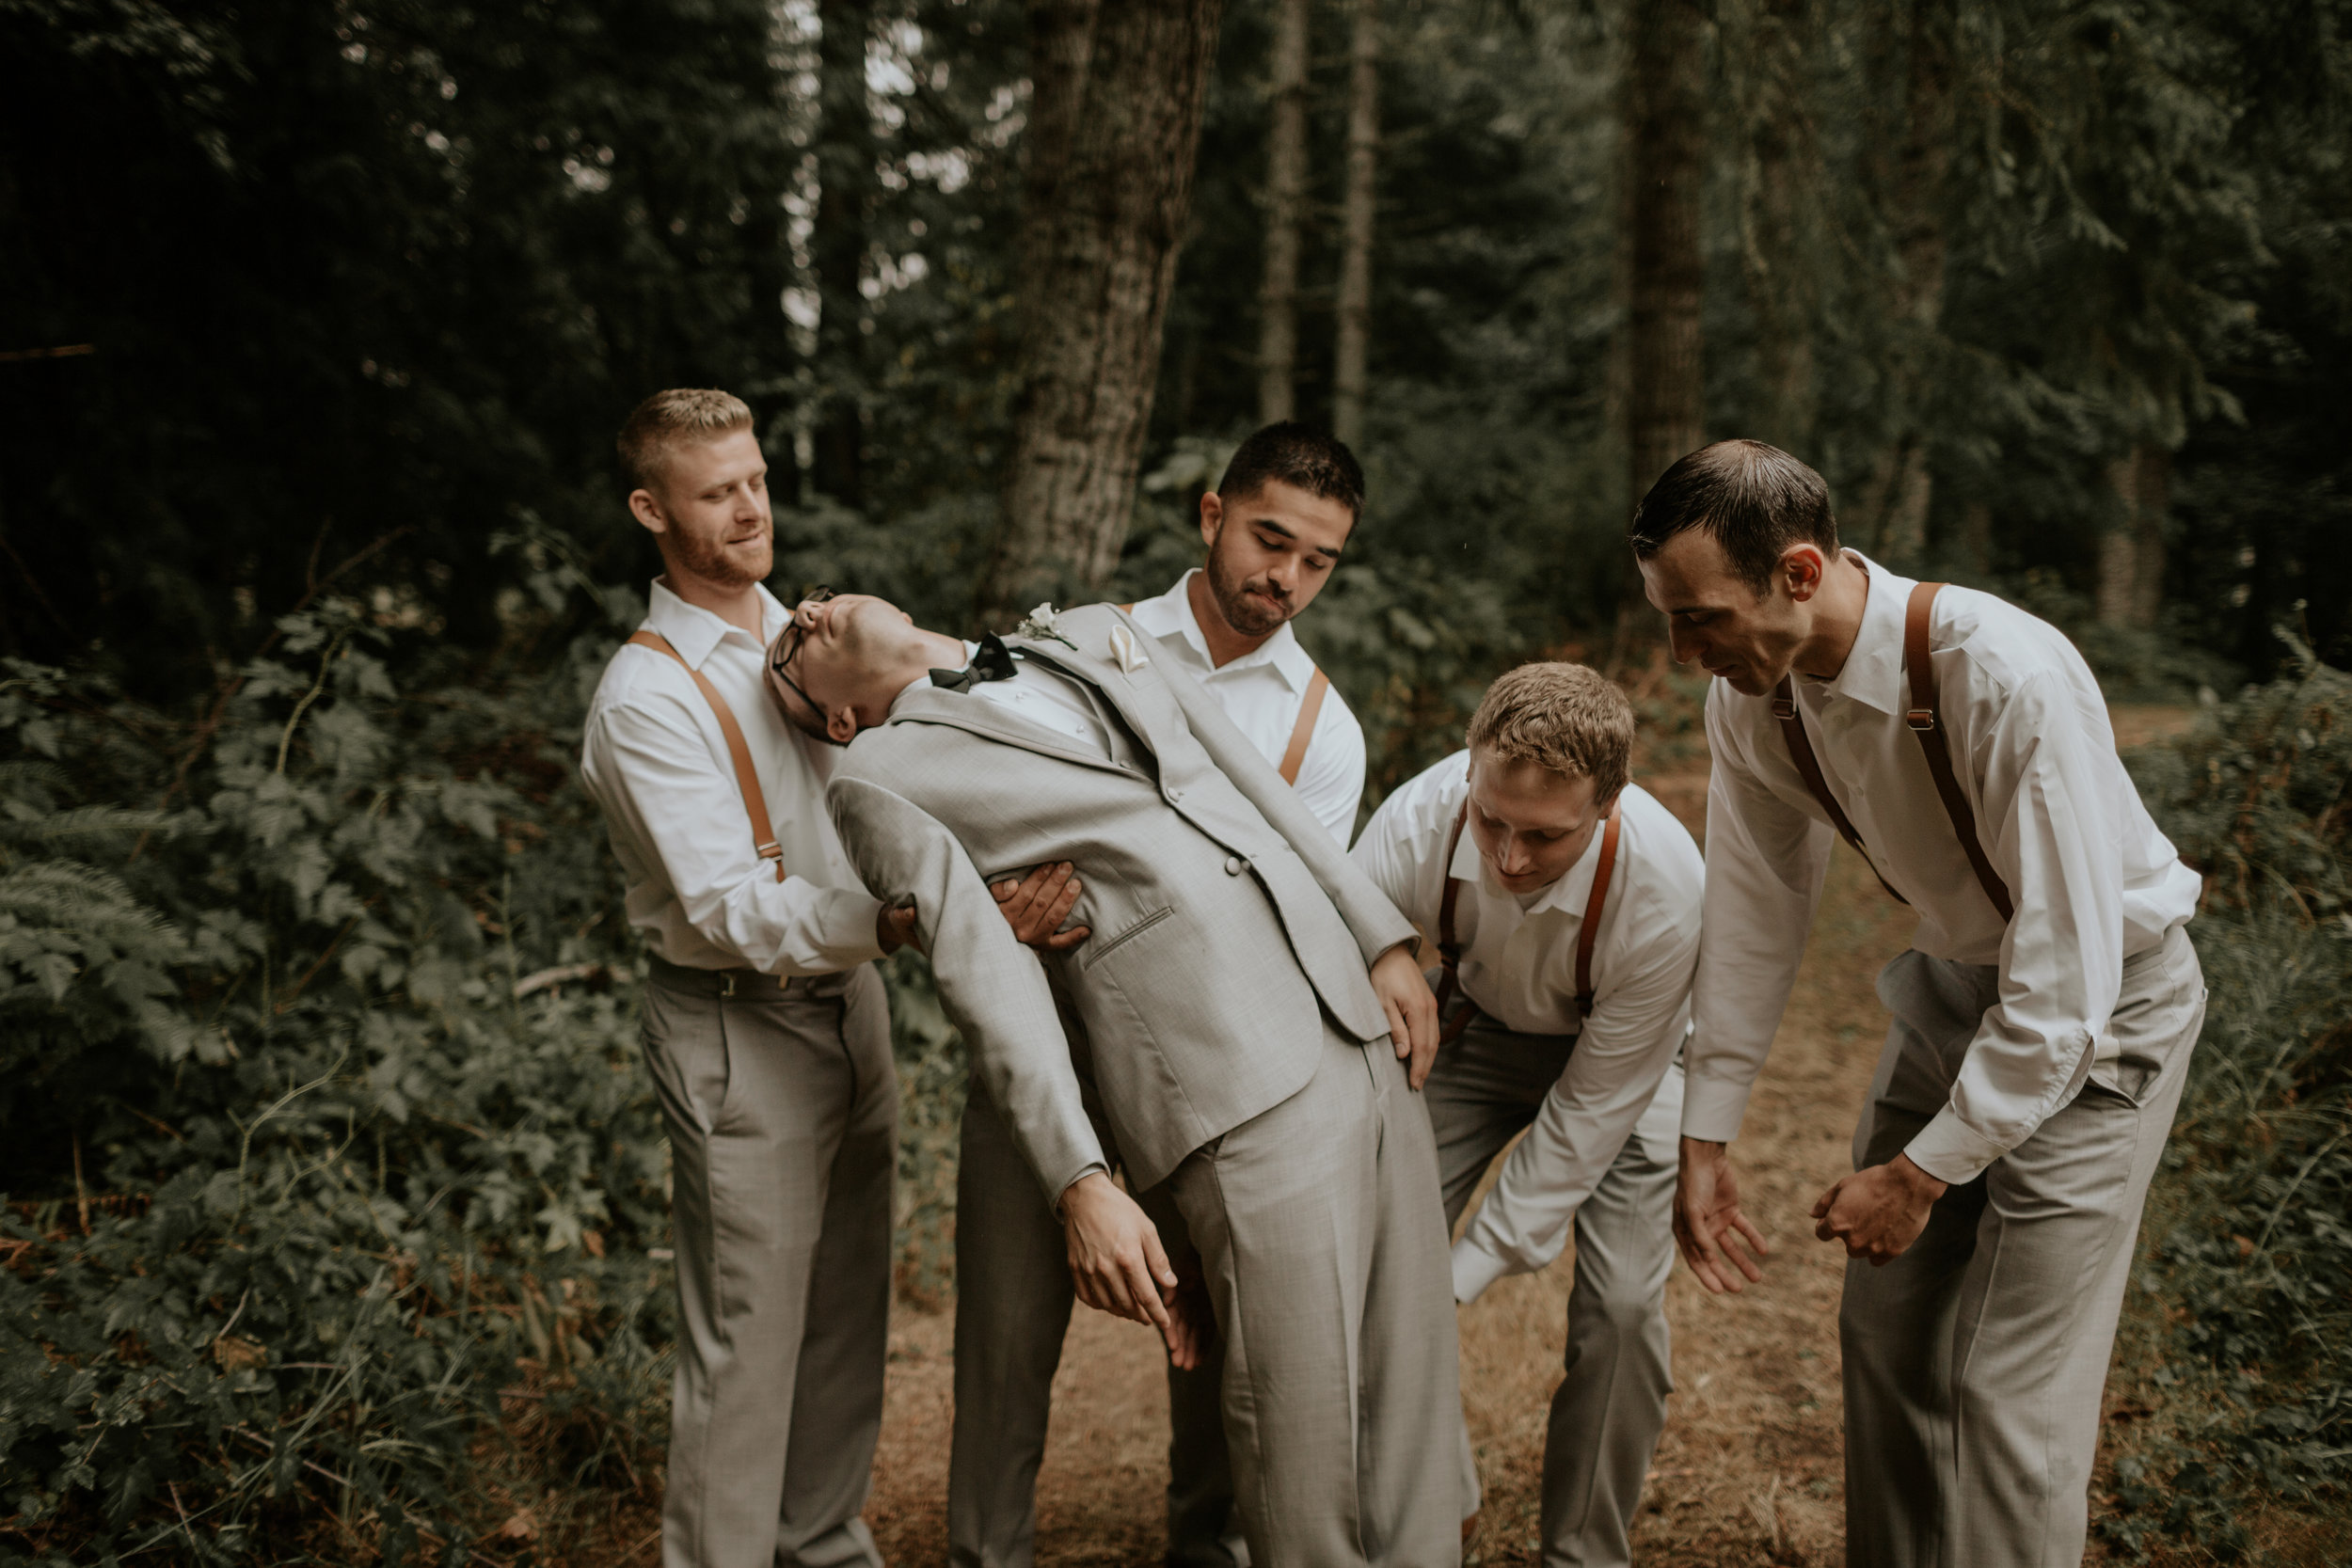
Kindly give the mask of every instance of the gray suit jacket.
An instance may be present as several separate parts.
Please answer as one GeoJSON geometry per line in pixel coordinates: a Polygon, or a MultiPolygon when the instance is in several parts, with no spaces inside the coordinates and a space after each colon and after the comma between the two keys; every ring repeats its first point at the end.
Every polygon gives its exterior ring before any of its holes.
{"type": "Polygon", "coordinates": [[[870,892],[888,902],[913,895],[946,1010],[963,1032],[977,1072],[1051,1200],[1105,1155],[1083,1106],[1078,1071],[1089,1070],[1134,1184],[1154,1185],[1190,1152],[1298,1092],[1315,1071],[1324,1011],[1361,1041],[1383,1039],[1388,1023],[1366,975],[1368,963],[1414,930],[1197,684],[1156,655],[1154,641],[1108,605],[1064,611],[1059,624],[1078,651],[1053,641],[1009,640],[1026,656],[1090,685],[1121,735],[1108,761],[982,697],[917,686],[898,700],[886,723],[861,734],[837,764],[826,797],[846,849],[870,892]],[[1077,864],[1086,891],[1073,917],[1094,932],[1075,952],[1038,958],[1017,943],[985,886],[988,879],[1064,859],[1077,864]],[[1053,966],[1088,1036],[1074,1059],[1041,964],[1053,966]],[[1126,626],[1143,663],[1124,673],[1109,645],[1114,626],[1126,626]]]}

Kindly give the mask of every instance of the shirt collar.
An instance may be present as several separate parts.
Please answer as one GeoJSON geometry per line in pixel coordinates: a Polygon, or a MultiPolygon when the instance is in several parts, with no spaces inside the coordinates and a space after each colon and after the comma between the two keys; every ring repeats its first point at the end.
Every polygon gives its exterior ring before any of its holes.
{"type": "MultiPolygon", "coordinates": [[[[686,602],[658,578],[651,585],[644,626],[661,635],[691,668],[699,669],[718,644],[729,635],[748,639],[748,635],[706,609],[686,602]]],[[[763,584],[755,590],[760,603],[763,628],[759,645],[764,650],[781,632],[789,614],[763,584]]]]}
{"type": "MultiPolygon", "coordinates": [[[[1569,868],[1544,890],[1523,911],[1526,916],[1555,910],[1582,917],[1597,870],[1598,851],[1606,831],[1605,821],[1593,832],[1585,849],[1569,868]]],[[[1516,896],[1486,875],[1486,864],[1466,821],[1446,875],[1472,883],[1492,896],[1516,902],[1516,896]]]]}
{"type": "Polygon", "coordinates": [[[1138,625],[1156,637],[1179,636],[1203,669],[1219,673],[1270,664],[1294,691],[1303,691],[1312,678],[1316,667],[1287,622],[1256,649],[1221,666],[1216,664],[1192,608],[1189,593],[1190,582],[1201,570],[1197,567],[1182,576],[1171,589],[1157,597],[1138,603],[1131,613],[1138,625]]]}
{"type": "Polygon", "coordinates": [[[1905,613],[1913,580],[1899,577],[1851,549],[1845,552],[1867,573],[1867,591],[1863,620],[1854,644],[1838,674],[1819,684],[1828,695],[1851,699],[1888,715],[1900,715],[1905,709],[1902,663],[1905,613]]]}

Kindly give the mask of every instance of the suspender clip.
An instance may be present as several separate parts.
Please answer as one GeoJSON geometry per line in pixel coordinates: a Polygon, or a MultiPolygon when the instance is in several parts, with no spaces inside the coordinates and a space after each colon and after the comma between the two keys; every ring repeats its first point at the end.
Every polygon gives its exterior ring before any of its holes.
{"type": "Polygon", "coordinates": [[[732,998],[736,995],[737,974],[732,970],[721,972],[721,986],[720,994],[722,998],[732,998]]]}

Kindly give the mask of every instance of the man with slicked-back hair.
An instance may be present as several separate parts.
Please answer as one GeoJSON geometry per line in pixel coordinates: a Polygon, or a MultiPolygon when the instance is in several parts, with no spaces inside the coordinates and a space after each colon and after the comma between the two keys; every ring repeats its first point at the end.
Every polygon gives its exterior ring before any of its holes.
{"type": "Polygon", "coordinates": [[[1908,579],[1840,545],[1825,484],[1808,466],[1761,442],[1730,439],[1689,454],[1667,470],[1636,510],[1629,537],[1651,601],[1666,617],[1673,655],[1713,674],[1705,715],[1712,760],[1703,914],[1675,1220],[1683,1255],[1710,1291],[1760,1279],[1761,1237],[1742,1212],[1727,1150],[1795,980],[1835,839],[1841,836],[1919,917],[1912,946],[1879,974],[1891,1026],[1853,1141],[1854,1168],[1814,1204],[1817,1238],[1843,1243],[1850,1259],[1840,1316],[1846,1435],[1847,1560],[1858,1568],[2058,1568],[2081,1561],[2104,1380],[2145,1193],[2167,1138],[2204,1010],[2204,986],[2186,929],[2201,885],[2156,827],[2118,759],[2104,698],[2082,657],[2060,632],[1989,594],[1908,579]]]}

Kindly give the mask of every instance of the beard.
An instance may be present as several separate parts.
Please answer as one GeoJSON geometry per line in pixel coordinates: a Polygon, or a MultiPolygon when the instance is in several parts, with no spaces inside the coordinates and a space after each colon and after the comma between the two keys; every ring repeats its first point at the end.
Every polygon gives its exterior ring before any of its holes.
{"type": "Polygon", "coordinates": [[[773,529],[763,529],[755,551],[739,546],[731,552],[723,536],[705,536],[681,528],[672,528],[670,538],[683,564],[695,576],[726,590],[739,590],[763,581],[773,570],[773,529]]]}
{"type": "Polygon", "coordinates": [[[1249,580],[1233,577],[1217,552],[1212,549],[1204,569],[1218,610],[1233,631],[1243,637],[1263,638],[1270,635],[1295,613],[1293,604],[1268,579],[1249,580]]]}

